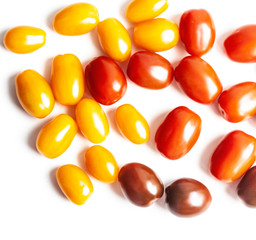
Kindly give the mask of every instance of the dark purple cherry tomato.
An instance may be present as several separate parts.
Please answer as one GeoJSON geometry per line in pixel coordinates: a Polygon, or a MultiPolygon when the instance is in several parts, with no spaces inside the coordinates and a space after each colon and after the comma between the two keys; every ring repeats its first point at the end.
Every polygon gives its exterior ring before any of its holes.
{"type": "Polygon", "coordinates": [[[86,67],[85,71],[85,75],[88,88],[93,98],[98,102],[104,105],[110,105],[116,102],[125,94],[127,86],[127,82],[125,76],[123,72],[117,63],[110,58],[104,56],[100,56],[91,61],[86,67]]]}
{"type": "Polygon", "coordinates": [[[231,60],[238,62],[242,62],[247,63],[252,62],[256,62],[256,24],[252,25],[246,25],[235,30],[224,42],[224,46],[228,55],[231,60]]]}
{"type": "Polygon", "coordinates": [[[193,9],[185,12],[183,14],[180,21],[179,28],[181,41],[183,42],[188,53],[194,56],[198,56],[199,57],[208,52],[212,47],[214,43],[215,39],[215,28],[214,23],[210,15],[206,10],[202,9],[193,9]]]}
{"type": "Polygon", "coordinates": [[[163,195],[164,189],[163,184],[153,171],[152,169],[142,164],[138,163],[130,163],[123,166],[119,172],[118,179],[122,190],[124,194],[133,204],[144,207],[150,205],[158,199],[163,195]]]}
{"type": "Polygon", "coordinates": [[[178,180],[177,180],[170,185],[165,189],[166,195],[166,202],[172,212],[180,216],[187,217],[196,215],[201,213],[206,210],[209,206],[212,200],[211,195],[207,187],[200,182],[196,180],[189,178],[183,178],[178,180]]]}
{"type": "Polygon", "coordinates": [[[249,206],[256,207],[256,166],[254,166],[247,171],[241,180],[237,187],[237,193],[240,198],[241,199],[249,206]]]}
{"type": "Polygon", "coordinates": [[[218,179],[224,182],[232,182],[238,179],[252,166],[255,161],[256,142],[255,138],[241,131],[237,130],[228,134],[220,143],[215,150],[211,158],[210,166],[210,170],[213,175],[218,179]]]}
{"type": "Polygon", "coordinates": [[[194,56],[188,56],[183,58],[175,70],[175,78],[185,93],[192,99],[197,102],[204,104],[212,104],[222,91],[223,87],[216,73],[212,67],[206,62],[202,59],[198,57],[194,56]]]}
{"type": "Polygon", "coordinates": [[[172,160],[180,158],[189,152],[196,142],[200,134],[201,128],[201,118],[195,113],[186,107],[180,106],[171,111],[159,127],[156,133],[155,137],[155,141],[158,149],[163,155],[172,160]]]}
{"type": "Polygon", "coordinates": [[[165,58],[158,54],[148,51],[140,51],[134,54],[133,54],[129,61],[127,72],[128,76],[133,82],[142,87],[150,89],[161,89],[167,87],[172,82],[173,76],[173,67],[165,58]]]}
{"type": "Polygon", "coordinates": [[[251,117],[256,114],[256,83],[254,82],[244,82],[233,86],[227,90],[222,92],[218,100],[218,106],[221,114],[227,121],[234,122],[239,122],[250,117],[251,117]]]}

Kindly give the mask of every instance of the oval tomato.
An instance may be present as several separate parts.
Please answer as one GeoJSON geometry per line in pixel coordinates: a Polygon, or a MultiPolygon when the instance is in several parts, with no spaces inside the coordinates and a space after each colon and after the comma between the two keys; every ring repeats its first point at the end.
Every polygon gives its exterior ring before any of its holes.
{"type": "Polygon", "coordinates": [[[238,84],[223,92],[220,96],[218,102],[218,106],[222,116],[227,120],[231,122],[239,122],[243,120],[253,116],[256,112],[256,83],[252,82],[244,82],[239,84],[238,84]]]}
{"type": "Polygon", "coordinates": [[[244,63],[252,62],[256,62],[256,24],[252,25],[247,25],[239,28],[232,33],[224,42],[224,46],[228,55],[231,60],[239,62],[246,62],[244,63]]]}
{"type": "Polygon", "coordinates": [[[130,58],[127,70],[128,77],[135,83],[140,86],[150,89],[161,89],[166,87],[172,82],[173,76],[173,68],[171,64],[163,57],[153,52],[147,51],[139,51],[132,55],[132,57],[130,58]]]}
{"type": "Polygon", "coordinates": [[[175,70],[175,78],[182,88],[187,95],[192,99],[197,102],[204,104],[209,104],[215,101],[215,100],[219,95],[222,91],[222,85],[216,73],[212,67],[206,62],[200,58],[195,56],[190,56],[183,58],[175,70]]]}
{"type": "Polygon", "coordinates": [[[180,34],[181,41],[183,42],[188,53],[195,56],[201,56],[209,51],[212,47],[214,43],[215,39],[215,28],[214,23],[210,15],[206,10],[202,9],[192,9],[184,12],[181,18],[179,26],[180,34]]]}
{"type": "Polygon", "coordinates": [[[201,118],[195,113],[186,107],[180,106],[171,111],[163,122],[158,129],[155,136],[155,139],[158,150],[165,156],[170,159],[174,160],[180,158],[189,152],[196,142],[200,134],[201,128],[201,118]]]}
{"type": "Polygon", "coordinates": [[[85,71],[85,75],[88,88],[93,98],[100,103],[104,105],[110,105],[116,102],[125,94],[127,86],[127,82],[124,74],[120,67],[110,58],[105,56],[101,56],[96,58],[87,65],[85,71]]]}
{"type": "Polygon", "coordinates": [[[241,131],[237,130],[228,134],[220,143],[215,150],[211,158],[210,169],[211,173],[218,179],[225,182],[232,182],[240,178],[252,165],[255,161],[256,139],[253,137],[241,131]]]}

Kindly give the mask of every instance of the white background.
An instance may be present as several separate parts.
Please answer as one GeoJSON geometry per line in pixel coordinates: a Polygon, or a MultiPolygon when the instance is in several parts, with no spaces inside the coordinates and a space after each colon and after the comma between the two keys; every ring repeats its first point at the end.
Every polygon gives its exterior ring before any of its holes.
{"type": "MultiPolygon", "coordinates": [[[[165,185],[181,177],[190,177],[199,180],[209,188],[213,198],[211,206],[205,213],[191,218],[183,218],[173,215],[164,204],[164,197],[148,208],[141,208],[133,205],[123,197],[118,184],[104,184],[92,178],[94,192],[90,199],[82,206],[74,205],[66,199],[57,186],[55,176],[56,169],[63,164],[72,163],[84,168],[84,151],[92,145],[81,134],[77,135],[69,149],[61,156],[55,159],[46,159],[35,150],[35,140],[39,130],[47,121],[64,112],[74,115],[74,108],[56,105],[53,111],[47,118],[40,120],[29,116],[20,106],[16,98],[14,81],[17,73],[32,68],[49,80],[52,58],[59,54],[72,53],[78,56],[84,66],[95,57],[104,54],[100,48],[95,30],[86,35],[75,37],[60,36],[53,31],[51,23],[56,12],[67,5],[81,1],[63,0],[42,1],[26,0],[2,0],[0,4],[0,30],[1,44],[5,32],[10,28],[20,25],[30,25],[44,29],[47,34],[47,41],[45,46],[34,53],[23,55],[14,54],[0,45],[0,101],[1,105],[0,132],[1,149],[0,166],[0,239],[109,239],[237,239],[242,238],[255,239],[255,223],[256,209],[247,207],[238,199],[235,189],[238,183],[226,184],[219,182],[210,175],[208,165],[211,154],[222,137],[232,130],[240,129],[256,137],[256,117],[241,123],[233,124],[226,121],[219,115],[215,104],[207,106],[196,103],[187,97],[174,82],[166,89],[155,91],[138,87],[129,80],[126,95],[118,102],[111,106],[103,106],[109,120],[111,128],[110,133],[103,145],[112,152],[120,166],[130,162],[141,162],[154,169],[165,185]],[[198,142],[186,156],[173,162],[163,157],[155,150],[154,137],[157,128],[168,112],[180,105],[185,105],[202,117],[202,130],[198,142]],[[134,145],[122,137],[118,131],[113,118],[116,107],[126,102],[135,106],[149,122],[151,129],[151,137],[148,143],[140,146],[134,145]]],[[[216,71],[225,89],[239,82],[256,80],[256,65],[235,63],[228,59],[223,48],[223,42],[226,36],[242,25],[256,23],[254,0],[229,0],[223,1],[187,0],[170,0],[168,10],[160,16],[179,23],[180,16],[186,10],[194,8],[206,8],[214,19],[216,30],[216,41],[212,50],[203,57],[216,71]]],[[[131,36],[133,27],[125,18],[125,10],[129,0],[87,0],[98,8],[101,20],[110,17],[118,18],[128,29],[131,36]]],[[[187,55],[180,42],[175,48],[160,54],[167,58],[175,67],[181,58],[187,55]]],[[[120,65],[126,70],[127,63],[120,65]]],[[[134,47],[133,52],[139,50],[134,47]]]]}

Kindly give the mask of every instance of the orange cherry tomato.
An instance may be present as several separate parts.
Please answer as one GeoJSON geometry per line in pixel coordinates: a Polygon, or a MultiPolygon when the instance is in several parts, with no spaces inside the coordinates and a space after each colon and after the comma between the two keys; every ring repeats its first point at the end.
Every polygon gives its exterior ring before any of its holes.
{"type": "Polygon", "coordinates": [[[120,106],[116,109],[115,116],[115,120],[119,129],[127,139],[136,144],[141,144],[145,143],[149,140],[150,136],[150,129],[148,124],[144,117],[131,105],[129,104],[125,104],[120,106]]]}
{"type": "Polygon", "coordinates": [[[39,152],[45,156],[49,158],[55,158],[59,156],[65,152],[71,144],[77,132],[77,127],[76,123],[73,119],[73,118],[68,115],[64,114],[60,114],[52,120],[45,125],[40,131],[37,137],[36,144],[36,146],[39,152]]]}
{"type": "Polygon", "coordinates": [[[246,25],[239,28],[232,33],[224,42],[224,46],[226,50],[227,54],[231,60],[238,62],[242,62],[247,63],[252,62],[256,62],[256,24],[252,25],[246,25]]]}
{"type": "Polygon", "coordinates": [[[166,10],[168,7],[168,1],[166,0],[134,0],[129,3],[129,4],[126,10],[126,16],[128,20],[134,23],[141,22],[147,20],[152,19],[156,17],[166,10]]]}
{"type": "Polygon", "coordinates": [[[221,114],[227,121],[234,122],[239,122],[243,120],[251,117],[256,114],[256,83],[252,82],[244,82],[235,85],[230,88],[222,93],[219,98],[218,101],[218,106],[221,114]]]}
{"type": "Polygon", "coordinates": [[[83,68],[79,59],[75,55],[71,54],[65,54],[63,55],[59,55],[54,58],[52,63],[51,82],[51,86],[55,97],[58,102],[64,105],[74,105],[78,103],[84,95],[85,83],[85,79],[84,75],[83,68]]]}
{"type": "Polygon", "coordinates": [[[53,27],[56,32],[63,35],[71,36],[82,35],[87,33],[93,29],[97,26],[99,20],[99,16],[97,8],[91,4],[87,3],[76,3],[69,6],[68,6],[61,10],[55,15],[53,23],[53,27]]]}
{"type": "Polygon", "coordinates": [[[213,175],[218,179],[225,182],[232,182],[240,178],[252,165],[255,161],[256,142],[255,138],[241,131],[236,130],[230,133],[221,141],[215,150],[211,158],[210,166],[210,170],[213,175]]]}
{"type": "Polygon", "coordinates": [[[114,60],[120,62],[126,61],[130,56],[132,48],[132,45],[130,37],[126,29],[125,28],[117,19],[113,18],[109,18],[104,20],[99,23],[97,28],[98,36],[100,43],[103,49],[108,56],[114,60]]]}
{"type": "Polygon", "coordinates": [[[181,18],[179,26],[181,40],[184,44],[186,49],[189,54],[200,57],[209,51],[212,47],[214,43],[215,39],[215,28],[214,23],[210,15],[206,10],[202,9],[192,9],[184,12],[181,18]]]}
{"type": "Polygon", "coordinates": [[[69,200],[75,204],[80,205],[84,204],[85,202],[90,196],[93,192],[93,187],[92,183],[90,179],[84,171],[80,168],[72,164],[68,164],[62,166],[58,168],[56,173],[56,177],[58,184],[62,191],[69,200]]]}
{"type": "Polygon", "coordinates": [[[222,91],[223,87],[216,73],[212,67],[206,62],[200,58],[196,56],[188,56],[183,58],[175,70],[175,78],[186,94],[192,99],[197,102],[204,104],[209,104],[213,103],[222,91]]]}
{"type": "Polygon", "coordinates": [[[13,28],[6,32],[5,36],[4,37],[4,44],[6,48],[15,53],[24,54],[33,52],[45,45],[46,39],[46,35],[45,31],[39,28],[28,26],[19,26],[13,28]]]}
{"type": "Polygon", "coordinates": [[[134,29],[133,39],[135,44],[139,47],[147,50],[155,52],[164,51],[173,48],[178,43],[179,37],[179,30],[177,24],[166,19],[162,18],[158,18],[149,20],[136,24],[136,25],[134,29]]]}
{"type": "Polygon", "coordinates": [[[43,118],[49,115],[52,111],[54,107],[55,102],[52,91],[48,83],[45,78],[43,78],[40,74],[33,70],[27,70],[19,74],[18,74],[15,81],[16,93],[20,103],[26,112],[35,117],[39,118],[43,118]]]}
{"type": "Polygon", "coordinates": [[[182,106],[176,108],[168,114],[164,121],[159,127],[156,133],[155,138],[156,145],[158,150],[166,157],[173,160],[180,158],[189,152],[196,142],[199,137],[201,130],[201,118],[195,113],[186,107],[182,106]]]}
{"type": "Polygon", "coordinates": [[[91,175],[100,181],[108,183],[111,183],[116,181],[118,176],[119,168],[115,159],[111,152],[109,151],[105,148],[101,146],[97,145],[90,147],[85,153],[85,162],[86,168],[91,175]]]}

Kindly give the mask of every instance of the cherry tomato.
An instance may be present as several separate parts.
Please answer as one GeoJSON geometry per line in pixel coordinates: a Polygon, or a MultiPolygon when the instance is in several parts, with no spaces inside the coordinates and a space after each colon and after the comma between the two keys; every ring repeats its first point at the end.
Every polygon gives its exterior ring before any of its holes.
{"type": "Polygon", "coordinates": [[[87,150],[85,154],[85,163],[87,171],[94,177],[100,181],[107,183],[111,183],[116,181],[118,176],[119,168],[115,159],[111,152],[107,150],[107,149],[103,147],[98,145],[94,145],[87,150]]]}
{"type": "Polygon", "coordinates": [[[173,68],[171,64],[162,56],[152,52],[146,51],[139,51],[132,55],[129,61],[127,72],[129,78],[135,83],[142,87],[150,89],[161,89],[167,87],[172,82],[173,76],[173,68]]]}
{"type": "Polygon", "coordinates": [[[221,94],[218,100],[218,105],[221,115],[227,120],[231,122],[239,122],[243,120],[253,116],[256,112],[256,83],[252,82],[242,82],[244,83],[237,84],[225,91],[221,94]]]}
{"type": "Polygon", "coordinates": [[[123,166],[120,171],[118,176],[118,180],[121,186],[121,188],[125,196],[134,204],[138,206],[144,207],[149,206],[153,203],[158,199],[162,197],[164,190],[163,185],[161,181],[157,176],[152,169],[142,164],[138,163],[130,163],[123,166]]]}
{"type": "Polygon", "coordinates": [[[241,131],[237,130],[228,134],[220,143],[215,150],[211,158],[210,169],[211,173],[218,179],[225,182],[232,182],[240,178],[252,165],[255,161],[256,142],[255,138],[241,131]]]}
{"type": "Polygon", "coordinates": [[[4,44],[6,48],[15,53],[24,54],[33,52],[45,45],[46,39],[46,35],[45,31],[39,28],[28,26],[19,26],[11,29],[7,31],[4,37],[4,44]]]}
{"type": "Polygon", "coordinates": [[[241,199],[249,206],[256,207],[256,166],[254,166],[247,171],[241,180],[237,187],[237,193],[240,198],[241,199]]]}
{"type": "Polygon", "coordinates": [[[159,127],[157,131],[155,136],[155,140],[158,150],[166,157],[173,160],[180,158],[189,152],[196,142],[200,134],[201,130],[201,118],[195,113],[186,107],[180,106],[171,111],[167,116],[163,122],[159,127]]]}
{"type": "Polygon", "coordinates": [[[108,56],[114,60],[120,62],[126,61],[130,56],[132,48],[132,45],[130,37],[126,29],[125,28],[117,19],[113,18],[108,18],[98,24],[97,30],[100,43],[103,49],[108,56]]]}
{"type": "Polygon", "coordinates": [[[84,136],[90,141],[94,143],[100,143],[104,141],[108,135],[109,133],[109,125],[108,120],[103,110],[100,105],[95,100],[87,98],[84,98],[77,104],[75,112],[77,124],[78,124],[79,128],[84,136]]]}
{"type": "Polygon", "coordinates": [[[141,22],[135,25],[133,37],[134,43],[140,48],[155,52],[164,51],[173,48],[178,43],[179,37],[179,30],[177,24],[166,19],[162,18],[155,18],[157,19],[153,19],[141,22]]]}
{"type": "Polygon", "coordinates": [[[124,74],[120,67],[110,58],[102,56],[96,58],[87,65],[85,71],[87,86],[93,98],[100,103],[104,105],[110,105],[116,102],[125,94],[127,86],[127,82],[124,74]]]}
{"type": "Polygon", "coordinates": [[[192,99],[197,102],[204,104],[209,104],[213,103],[222,91],[223,87],[216,73],[212,67],[206,62],[200,58],[195,56],[188,56],[183,58],[175,70],[175,78],[176,80],[182,88],[185,93],[192,99]]]}
{"type": "Polygon", "coordinates": [[[224,46],[228,55],[231,60],[238,62],[242,62],[247,63],[252,62],[256,62],[256,24],[252,25],[247,25],[239,28],[232,33],[224,42],[224,46]]]}
{"type": "Polygon", "coordinates": [[[78,205],[81,205],[85,203],[85,202],[90,196],[93,192],[93,187],[92,183],[90,179],[84,171],[80,168],[72,164],[68,164],[62,166],[58,168],[56,173],[56,177],[58,184],[62,191],[69,200],[74,203],[78,205]]]}
{"type": "Polygon", "coordinates": [[[85,79],[84,75],[83,68],[79,59],[75,55],[71,54],[65,54],[63,55],[59,55],[54,58],[52,63],[51,82],[51,86],[55,97],[58,102],[64,105],[73,105],[77,104],[84,95],[85,83],[85,79]]]}
{"type": "Polygon", "coordinates": [[[215,39],[215,28],[214,23],[210,15],[206,10],[202,9],[192,9],[184,12],[181,18],[179,26],[180,34],[181,41],[183,42],[188,53],[194,56],[198,56],[199,57],[203,55],[209,51],[212,47],[214,43],[215,39]]]}
{"type": "Polygon", "coordinates": [[[152,19],[156,17],[166,10],[168,7],[168,1],[166,0],[134,0],[129,3],[129,4],[126,10],[126,18],[130,21],[134,23],[141,22],[147,20],[152,19]]]}
{"type": "Polygon", "coordinates": [[[48,83],[45,78],[43,78],[40,74],[33,70],[27,70],[19,74],[18,74],[15,81],[16,93],[20,103],[26,112],[27,112],[33,116],[39,118],[43,118],[49,115],[54,108],[55,102],[52,91],[48,83]]]}
{"type": "Polygon", "coordinates": [[[88,3],[77,3],[66,7],[60,10],[55,16],[53,22],[53,27],[56,32],[63,35],[71,36],[82,35],[87,33],[97,26],[99,20],[99,16],[98,11],[96,7],[88,3]]]}
{"type": "Polygon", "coordinates": [[[205,211],[209,206],[212,200],[211,194],[206,186],[200,182],[194,179],[188,178],[182,178],[177,180],[170,185],[165,189],[166,195],[166,202],[172,212],[180,216],[187,217],[194,216],[199,214],[205,211]]]}
{"type": "Polygon", "coordinates": [[[71,144],[77,132],[77,127],[76,123],[73,119],[73,118],[68,115],[64,114],[60,114],[52,120],[45,125],[40,131],[37,137],[36,144],[36,146],[39,152],[45,156],[49,158],[55,158],[59,156],[65,152],[71,144]]]}
{"type": "Polygon", "coordinates": [[[127,139],[136,144],[142,144],[148,141],[150,137],[150,129],[148,124],[144,117],[131,105],[129,104],[125,104],[120,106],[116,109],[115,116],[115,120],[119,129],[127,139]]]}

